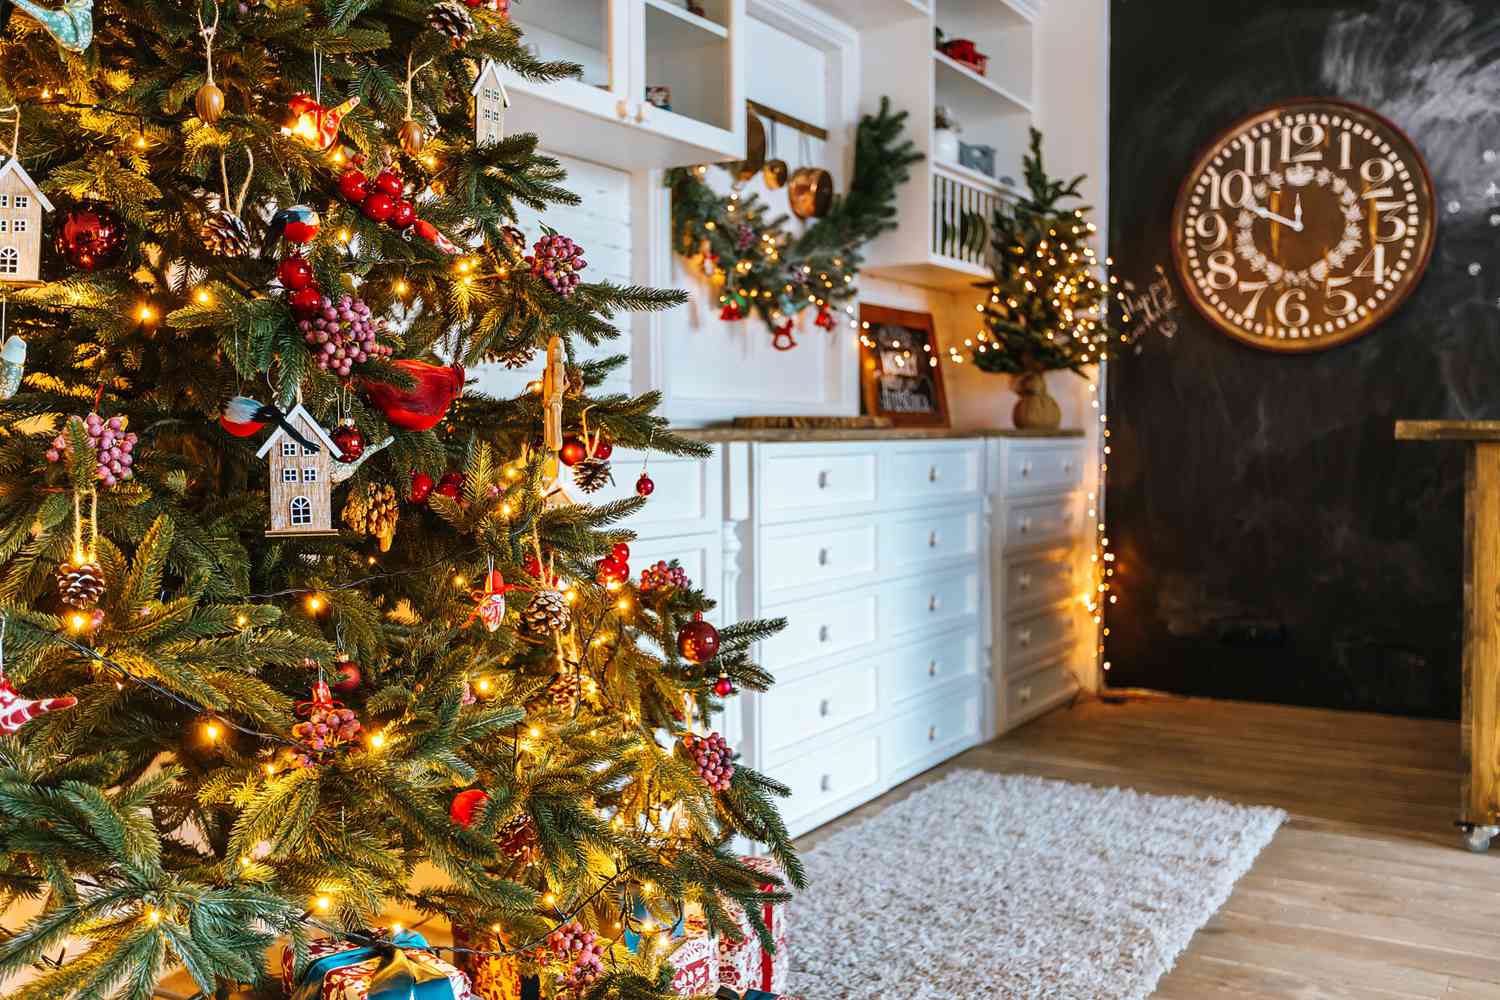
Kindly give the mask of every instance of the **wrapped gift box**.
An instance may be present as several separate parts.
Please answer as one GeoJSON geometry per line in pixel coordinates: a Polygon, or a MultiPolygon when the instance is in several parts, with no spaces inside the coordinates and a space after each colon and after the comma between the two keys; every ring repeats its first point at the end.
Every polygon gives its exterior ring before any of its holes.
{"type": "MultiPolygon", "coordinates": [[[[386,1000],[379,986],[383,977],[395,970],[404,969],[417,981],[415,996],[421,1000],[475,1000],[466,974],[428,950],[426,941],[419,934],[404,932],[395,938],[395,947],[368,947],[330,938],[316,940],[309,944],[309,960],[300,978],[296,976],[294,952],[289,946],[282,953],[282,981],[291,1000],[386,1000]]],[[[391,1000],[408,1000],[412,990],[408,989],[391,996],[391,1000]]]]}
{"type": "Polygon", "coordinates": [[[711,938],[699,936],[683,939],[668,957],[667,962],[673,971],[671,986],[676,993],[685,996],[712,995],[720,986],[718,943],[711,938]]]}
{"type": "MultiPolygon", "coordinates": [[[[789,963],[787,940],[788,932],[785,907],[764,904],[761,914],[775,943],[775,952],[766,951],[745,917],[732,903],[728,905],[730,912],[736,915],[742,940],[733,943],[725,935],[719,938],[719,974],[722,985],[741,991],[758,990],[779,993],[786,985],[789,963]]],[[[785,882],[783,871],[775,861],[766,857],[741,858],[745,865],[777,880],[777,882],[768,881],[761,886],[762,891],[773,891],[785,882]]]]}
{"type": "MultiPolygon", "coordinates": [[[[526,1000],[518,958],[514,956],[499,956],[459,953],[454,956],[454,963],[469,976],[472,994],[479,1000],[526,1000]]],[[[496,935],[488,931],[475,932],[455,925],[453,932],[455,947],[483,951],[502,951],[506,948],[496,935]]]]}

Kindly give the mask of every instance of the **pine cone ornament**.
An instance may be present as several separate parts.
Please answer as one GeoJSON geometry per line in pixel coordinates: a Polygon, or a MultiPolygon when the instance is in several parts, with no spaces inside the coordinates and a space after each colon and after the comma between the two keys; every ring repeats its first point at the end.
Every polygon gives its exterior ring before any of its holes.
{"type": "Polygon", "coordinates": [[[435,30],[447,37],[455,48],[462,47],[475,30],[474,20],[464,5],[456,0],[441,0],[432,7],[429,16],[429,25],[435,30]]]}
{"type": "Polygon", "coordinates": [[[534,637],[541,637],[568,629],[571,623],[571,612],[566,599],[559,591],[548,589],[538,590],[535,596],[521,614],[519,625],[523,632],[534,637]]]}
{"type": "Polygon", "coordinates": [[[613,481],[610,463],[596,458],[590,458],[577,463],[573,468],[574,479],[579,488],[586,493],[594,493],[613,481]]]}
{"type": "Polygon", "coordinates": [[[506,857],[522,864],[530,864],[535,861],[539,853],[539,841],[536,828],[529,815],[522,813],[505,825],[498,833],[498,844],[501,851],[506,857]]]}
{"type": "Polygon", "coordinates": [[[577,703],[581,688],[578,674],[571,672],[566,672],[557,676],[548,687],[548,694],[554,706],[566,710],[571,710],[577,703]]]}
{"type": "Polygon", "coordinates": [[[81,610],[89,610],[96,606],[105,593],[105,581],[102,568],[94,563],[85,561],[77,563],[66,562],[58,567],[57,582],[60,600],[64,605],[81,610]]]}
{"type": "Polygon", "coordinates": [[[399,516],[399,506],[394,488],[389,485],[367,483],[362,490],[352,490],[343,512],[343,520],[351,529],[378,539],[381,551],[389,551],[399,516]]]}
{"type": "Polygon", "coordinates": [[[693,763],[698,774],[710,788],[716,791],[723,791],[729,789],[735,770],[733,762],[734,753],[719,733],[711,733],[706,737],[686,733],[681,738],[680,745],[687,756],[693,763]]]}
{"type": "Polygon", "coordinates": [[[510,369],[518,369],[523,368],[531,364],[535,358],[536,351],[533,347],[528,346],[503,352],[499,355],[499,359],[504,366],[510,369]]]}
{"type": "Polygon", "coordinates": [[[205,212],[200,229],[200,235],[206,248],[218,256],[234,258],[250,255],[253,249],[250,234],[244,222],[233,212],[222,209],[212,209],[205,212]]]}

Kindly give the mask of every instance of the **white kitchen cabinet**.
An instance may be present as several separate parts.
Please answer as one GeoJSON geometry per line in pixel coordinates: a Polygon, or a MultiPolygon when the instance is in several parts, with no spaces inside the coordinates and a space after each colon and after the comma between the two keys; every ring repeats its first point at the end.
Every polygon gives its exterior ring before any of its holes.
{"type": "Polygon", "coordinates": [[[507,117],[507,130],[535,132],[544,136],[547,150],[631,171],[739,159],[745,154],[744,34],[746,29],[745,0],[703,0],[703,16],[689,12],[685,0],[541,0],[513,6],[512,17],[540,58],[573,61],[584,67],[582,79],[540,84],[505,70],[503,74],[512,105],[507,117]],[[646,101],[647,87],[670,87],[673,111],[655,107],[646,101]]]}

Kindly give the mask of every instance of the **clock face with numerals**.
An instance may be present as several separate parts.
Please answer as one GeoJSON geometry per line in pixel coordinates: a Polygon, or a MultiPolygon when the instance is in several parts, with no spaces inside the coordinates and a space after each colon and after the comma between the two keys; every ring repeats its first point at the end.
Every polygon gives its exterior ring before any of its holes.
{"type": "Polygon", "coordinates": [[[1432,253],[1436,219],[1433,186],[1420,153],[1398,128],[1375,112],[1331,98],[1286,102],[1237,122],[1201,154],[1182,185],[1173,218],[1173,248],[1180,279],[1200,312],[1231,336],[1254,347],[1283,352],[1310,352],[1332,347],[1362,336],[1393,313],[1420,281],[1432,253]]]}

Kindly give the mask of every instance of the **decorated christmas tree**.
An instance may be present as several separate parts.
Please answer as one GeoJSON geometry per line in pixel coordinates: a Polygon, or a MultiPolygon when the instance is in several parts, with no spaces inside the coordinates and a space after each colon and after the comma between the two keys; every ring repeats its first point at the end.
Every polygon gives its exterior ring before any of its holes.
{"type": "Polygon", "coordinates": [[[4,166],[0,170],[0,516],[0,876],[5,894],[0,976],[7,998],[144,997],[180,966],[206,995],[318,996],[320,974],[359,954],[396,996],[438,966],[392,912],[458,931],[456,959],[500,994],[519,985],[542,996],[655,998],[673,995],[667,958],[687,917],[731,938],[738,920],[766,938],[761,906],[787,897],[779,881],[730,850],[736,835],[761,843],[796,885],[801,872],[773,803],[785,789],[735,762],[709,720],[738,691],[770,684],[748,652],[776,623],[709,625],[710,603],[675,566],[655,566],[635,582],[623,519],[652,500],[648,471],[632,496],[592,506],[616,447],[699,455],[653,412],[659,399],[596,392],[621,359],[584,360],[582,349],[616,337],[619,312],[671,307],[679,294],[589,281],[583,251],[562,233],[518,230],[518,210],[578,201],[535,135],[503,135],[504,99],[493,64],[544,82],[575,71],[528,55],[500,0],[177,0],[38,8],[20,0],[0,38],[4,166]],[[545,376],[516,399],[476,392],[466,370],[543,361],[545,376]],[[287,945],[286,978],[267,958],[287,945]]]}

